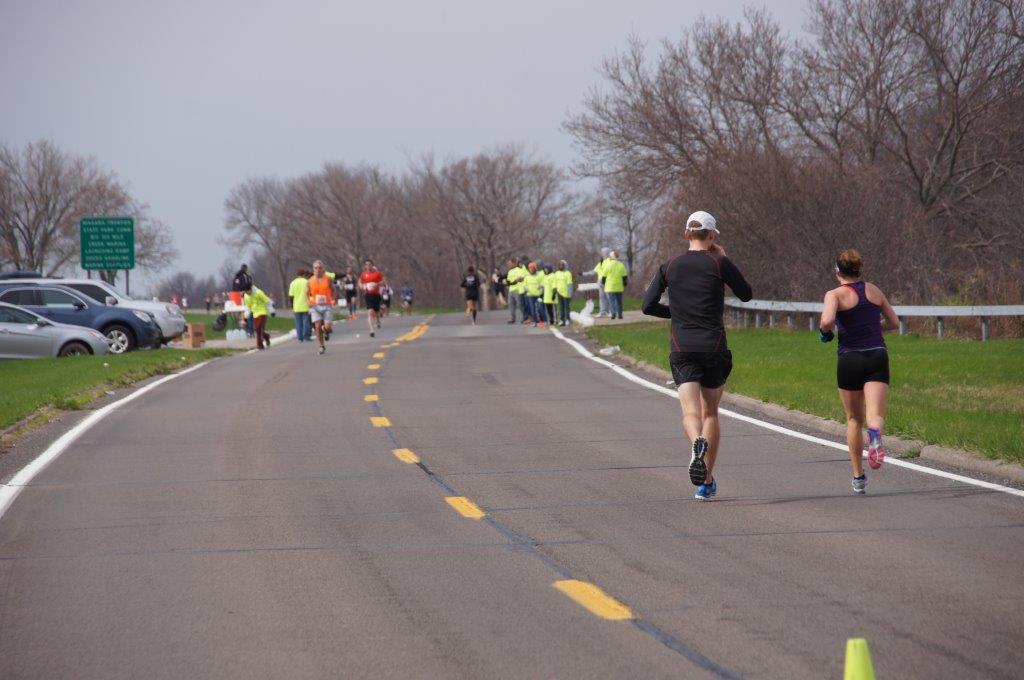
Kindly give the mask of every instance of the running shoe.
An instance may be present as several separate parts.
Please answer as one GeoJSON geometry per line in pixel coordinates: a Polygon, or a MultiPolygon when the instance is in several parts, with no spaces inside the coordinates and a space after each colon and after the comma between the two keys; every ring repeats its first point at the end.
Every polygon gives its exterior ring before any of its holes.
{"type": "Polygon", "coordinates": [[[689,467],[689,474],[691,482],[694,486],[699,486],[703,485],[707,476],[707,467],[704,459],[708,449],[708,441],[703,437],[697,437],[694,441],[692,447],[692,455],[689,467]]]}
{"type": "Polygon", "coordinates": [[[507,320],[507,324],[514,324],[517,322],[513,319],[508,321],[507,320]]]}
{"type": "Polygon", "coordinates": [[[371,330],[370,334],[369,334],[371,338],[375,337],[375,332],[371,330]]]}
{"type": "Polygon", "coordinates": [[[880,468],[885,458],[885,453],[880,434],[877,430],[869,429],[868,463],[871,468],[876,470],[880,468]]]}
{"type": "Polygon", "coordinates": [[[319,355],[323,355],[325,353],[326,349],[324,346],[320,346],[318,352],[319,355]]]}
{"type": "Polygon", "coordinates": [[[694,498],[698,500],[710,500],[717,492],[717,481],[713,479],[710,484],[701,484],[698,488],[694,498]]]}
{"type": "Polygon", "coordinates": [[[851,483],[854,494],[863,495],[866,493],[866,486],[867,482],[866,475],[862,475],[859,477],[853,477],[851,483]]]}

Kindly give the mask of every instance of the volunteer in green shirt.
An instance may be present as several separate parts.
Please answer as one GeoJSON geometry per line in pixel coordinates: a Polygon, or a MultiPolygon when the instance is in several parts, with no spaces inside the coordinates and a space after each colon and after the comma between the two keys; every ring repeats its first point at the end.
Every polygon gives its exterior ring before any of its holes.
{"type": "Polygon", "coordinates": [[[611,318],[623,319],[623,295],[628,279],[628,270],[625,264],[618,260],[617,253],[613,251],[609,254],[609,258],[602,267],[603,278],[602,282],[604,291],[608,294],[611,318]]]}
{"type": "MultiPolygon", "coordinates": [[[[533,326],[543,325],[543,306],[541,300],[544,273],[538,270],[536,262],[530,262],[527,268],[528,272],[524,280],[525,286],[526,309],[530,310],[530,315],[533,320],[533,326]]],[[[527,323],[525,319],[523,323],[527,323]]]]}
{"type": "Polygon", "coordinates": [[[559,326],[567,326],[570,314],[570,304],[572,296],[572,290],[573,280],[571,271],[569,270],[567,261],[561,259],[558,270],[553,273],[556,298],[557,298],[559,310],[559,326]]]}
{"type": "Polygon", "coordinates": [[[549,263],[544,263],[543,292],[543,306],[547,323],[551,324],[555,323],[556,284],[557,279],[553,267],[549,263]]]}
{"type": "Polygon", "coordinates": [[[288,294],[291,300],[297,339],[301,342],[311,341],[311,326],[308,296],[308,279],[312,274],[304,268],[299,268],[295,279],[290,283],[288,294]]]}
{"type": "Polygon", "coordinates": [[[526,309],[525,286],[524,277],[529,273],[519,258],[511,257],[508,262],[509,269],[505,277],[508,286],[510,318],[508,324],[516,324],[516,310],[520,309],[523,322],[530,315],[526,309]]]}
{"type": "Polygon", "coordinates": [[[248,308],[254,323],[254,331],[257,341],[257,349],[262,350],[270,344],[270,335],[265,331],[267,317],[270,311],[271,301],[265,292],[249,283],[244,289],[243,302],[248,308]]]}

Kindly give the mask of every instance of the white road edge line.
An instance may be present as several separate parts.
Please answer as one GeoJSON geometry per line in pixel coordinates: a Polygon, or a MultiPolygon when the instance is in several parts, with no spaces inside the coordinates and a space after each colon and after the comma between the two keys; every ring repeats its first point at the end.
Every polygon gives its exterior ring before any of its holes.
{"type": "Polygon", "coordinates": [[[10,481],[0,487],[0,519],[5,514],[24,487],[28,485],[33,478],[57,458],[81,435],[102,419],[121,406],[141,396],[163,384],[207,365],[211,361],[207,360],[174,374],[168,375],[140,388],[132,393],[95,411],[55,441],[43,452],[14,475],[10,481]]]}
{"type": "MultiPolygon", "coordinates": [[[[901,467],[971,485],[1024,498],[1024,490],[1017,489],[925,466],[896,458],[886,457],[886,464],[901,467]]],[[[567,337],[557,329],[550,329],[555,336],[567,343],[583,356],[611,369],[632,382],[648,388],[674,399],[678,399],[677,391],[642,378],[624,368],[593,354],[580,343],[567,337]]],[[[721,407],[718,411],[723,415],[776,432],[831,448],[847,452],[847,445],[793,430],[735,412],[721,407]]]]}

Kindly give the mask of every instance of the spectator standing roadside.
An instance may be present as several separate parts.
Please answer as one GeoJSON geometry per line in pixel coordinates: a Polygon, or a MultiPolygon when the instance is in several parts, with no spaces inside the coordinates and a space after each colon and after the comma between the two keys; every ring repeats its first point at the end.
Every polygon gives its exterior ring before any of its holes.
{"type": "Polygon", "coordinates": [[[212,297],[210,294],[206,294],[204,300],[205,304],[206,312],[209,315],[211,312],[212,301],[212,297]]]}
{"type": "Polygon", "coordinates": [[[289,284],[289,295],[291,302],[297,339],[301,342],[311,341],[312,333],[312,328],[310,316],[309,295],[309,277],[313,274],[304,268],[299,268],[296,273],[296,278],[289,284]]]}
{"type": "Polygon", "coordinates": [[[516,310],[519,309],[524,323],[529,314],[526,309],[525,286],[524,281],[528,271],[519,258],[509,258],[509,269],[506,275],[509,293],[508,300],[508,305],[510,312],[509,324],[516,324],[516,310]]]}
{"type": "Polygon", "coordinates": [[[610,249],[606,247],[601,247],[600,252],[601,258],[591,271],[585,272],[583,274],[595,274],[598,283],[599,295],[599,311],[598,316],[609,316],[609,299],[603,285],[604,271],[605,264],[609,259],[610,249]]]}
{"type": "Polygon", "coordinates": [[[549,324],[554,324],[555,320],[555,305],[557,297],[556,288],[557,277],[551,264],[545,262],[543,266],[544,275],[542,282],[543,287],[542,294],[542,301],[544,306],[546,319],[549,324]]]}
{"type": "Polygon", "coordinates": [[[524,318],[523,324],[527,324],[531,323],[535,326],[543,327],[544,323],[542,298],[543,280],[544,275],[542,271],[538,271],[538,267],[536,262],[530,262],[527,267],[528,273],[525,279],[525,297],[527,301],[526,308],[530,310],[530,319],[524,318]]]}
{"type": "Polygon", "coordinates": [[[621,319],[623,318],[623,294],[628,281],[628,270],[625,264],[619,260],[616,252],[611,251],[602,268],[602,288],[607,293],[611,317],[621,319]]]}
{"type": "Polygon", "coordinates": [[[554,273],[555,279],[555,290],[558,302],[559,316],[559,326],[567,326],[570,318],[570,306],[573,293],[573,281],[572,274],[565,259],[559,262],[559,269],[554,273]]]}

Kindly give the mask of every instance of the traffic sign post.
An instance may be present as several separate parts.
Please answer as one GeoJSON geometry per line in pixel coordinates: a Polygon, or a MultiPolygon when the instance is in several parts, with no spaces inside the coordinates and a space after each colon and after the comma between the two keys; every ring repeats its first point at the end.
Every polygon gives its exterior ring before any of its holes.
{"type": "Polygon", "coordinates": [[[80,219],[80,243],[81,267],[88,272],[94,270],[111,271],[124,269],[126,273],[126,293],[127,291],[129,271],[135,267],[134,217],[91,217],[80,219]]]}

